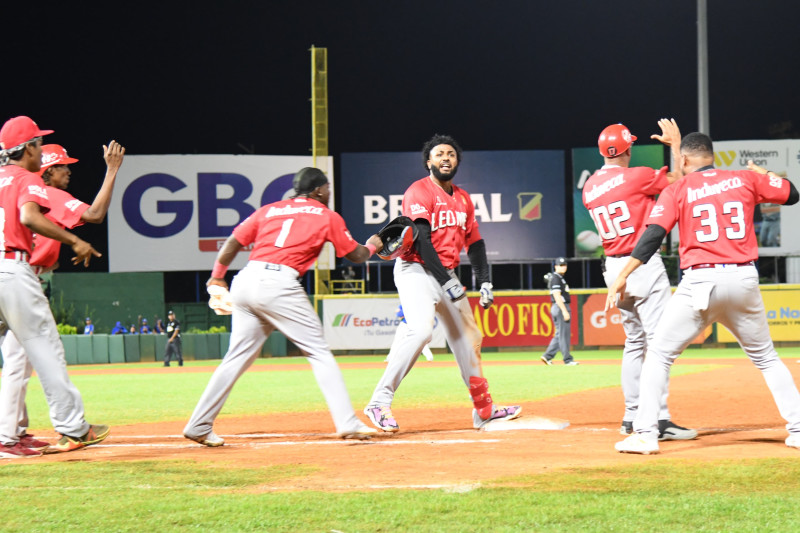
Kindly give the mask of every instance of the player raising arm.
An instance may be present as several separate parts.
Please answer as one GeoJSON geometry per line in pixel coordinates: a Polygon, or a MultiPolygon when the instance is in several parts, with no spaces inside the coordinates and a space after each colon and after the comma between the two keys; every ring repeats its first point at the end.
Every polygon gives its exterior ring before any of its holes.
{"type": "Polygon", "coordinates": [[[680,234],[680,265],[685,273],[676,291],[667,304],[657,328],[642,369],[640,405],[633,425],[634,433],[614,446],[619,452],[649,454],[659,452],[657,419],[660,398],[664,391],[673,362],[699,333],[712,322],[719,322],[731,331],[747,355],[762,373],[790,433],[785,445],[800,449],[800,395],[789,371],[779,358],[770,337],[755,261],[758,257],[757,241],[752,223],[755,205],[764,202],[792,205],[798,202],[798,192],[792,183],[751,163],[748,170],[718,170],[713,167],[713,147],[711,139],[705,134],[693,133],[682,139],[680,155],[684,177],[663,191],[649,217],[647,229],[637,243],[630,258],[609,290],[605,309],[613,307],[625,289],[628,276],[655,253],[665,235],[678,223],[680,234]]]}
{"type": "Polygon", "coordinates": [[[357,263],[365,262],[382,243],[377,235],[371,236],[364,247],[353,240],[341,216],[327,207],[330,195],[330,187],[327,177],[317,168],[303,168],[294,176],[295,197],[263,206],[235,228],[220,250],[207,286],[228,288],[224,278],[228,266],[243,247],[253,244],[249,262],[234,278],[231,289],[233,324],[228,351],[214,373],[184,430],[184,436],[201,444],[213,447],[223,445],[225,441],[213,432],[213,424],[238,378],[253,364],[270,333],[277,329],[301,349],[309,361],[318,384],[325,398],[340,438],[367,439],[377,431],[365,425],[356,417],[339,368],[323,336],[322,325],[298,279],[316,260],[325,242],[332,242],[339,256],[357,263]]]}
{"type": "MultiPolygon", "coordinates": [[[[633,145],[637,139],[623,124],[611,124],[603,130],[598,139],[598,145],[605,164],[587,180],[583,189],[583,202],[596,226],[605,252],[604,267],[604,280],[609,288],[628,260],[638,239],[645,230],[645,221],[656,202],[656,195],[681,176],[680,161],[680,131],[674,119],[662,119],[657,121],[662,133],[650,136],[670,147],[676,169],[669,173],[666,166],[658,170],[647,167],[630,167],[633,145]]],[[[631,433],[639,403],[641,371],[647,347],[652,341],[656,326],[671,295],[671,288],[660,254],[654,253],[648,261],[632,275],[616,304],[619,309],[626,337],[622,356],[621,381],[625,405],[620,433],[626,435],[631,433]]],[[[696,438],[697,431],[673,424],[667,405],[668,386],[665,386],[659,409],[659,440],[682,440],[696,438]]]]}
{"type": "MultiPolygon", "coordinates": [[[[0,233],[0,344],[7,330],[11,330],[23,346],[28,359],[36,371],[45,393],[53,426],[62,436],[53,449],[60,451],[69,451],[100,442],[110,433],[107,425],[89,425],[85,419],[81,395],[67,375],[64,351],[49,304],[43,293],[38,279],[28,261],[32,250],[33,232],[69,244],[74,252],[73,263],[88,266],[91,256],[101,256],[91,245],[47,219],[44,214],[51,206],[43,181],[36,173],[41,169],[42,136],[53,132],[41,129],[26,115],[9,119],[0,130],[0,146],[9,163],[0,168],[0,212],[4,221],[0,233]]],[[[0,457],[21,457],[41,454],[47,443],[32,440],[18,431],[18,409],[6,387],[0,387],[0,457]]]]}

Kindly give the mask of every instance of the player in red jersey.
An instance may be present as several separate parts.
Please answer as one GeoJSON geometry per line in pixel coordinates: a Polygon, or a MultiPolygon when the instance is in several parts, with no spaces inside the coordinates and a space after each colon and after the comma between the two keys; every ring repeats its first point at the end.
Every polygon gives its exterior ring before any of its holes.
{"type": "MultiPolygon", "coordinates": [[[[69,183],[71,172],[68,165],[79,161],[70,157],[61,145],[51,144],[42,146],[42,163],[39,173],[44,181],[51,209],[44,216],[60,227],[72,229],[86,222],[99,224],[105,219],[118,170],[123,160],[125,149],[113,140],[108,146],[103,146],[107,169],[104,182],[91,206],[76,199],[65,190],[69,183]]],[[[29,423],[25,401],[27,386],[33,367],[22,346],[13,332],[9,331],[2,342],[3,370],[0,387],[0,441],[7,439],[9,435],[17,435],[23,444],[28,444],[30,448],[51,451],[69,451],[72,447],[66,450],[59,450],[58,445],[48,448],[48,443],[33,438],[27,431],[29,423]]],[[[61,242],[35,234],[30,264],[37,275],[57,268],[61,242]]]]}
{"type": "MultiPolygon", "coordinates": [[[[53,426],[63,436],[55,446],[59,449],[76,449],[102,441],[109,433],[108,426],[86,423],[81,395],[67,375],[64,351],[49,304],[42,291],[38,278],[28,262],[31,252],[34,233],[69,244],[75,253],[72,263],[88,266],[91,256],[101,256],[91,245],[48,220],[44,215],[51,207],[44,184],[37,174],[41,166],[42,136],[53,132],[40,129],[29,117],[22,116],[9,119],[0,130],[0,148],[7,163],[0,168],[0,215],[3,221],[0,231],[0,338],[10,329],[19,340],[36,371],[45,393],[53,426]]],[[[31,449],[19,438],[14,410],[11,420],[3,419],[11,429],[0,434],[0,457],[21,457],[41,454],[40,450],[31,449]]],[[[8,399],[0,395],[0,413],[9,413],[8,399]]]]}
{"type": "Polygon", "coordinates": [[[228,288],[224,278],[227,267],[243,247],[253,244],[248,263],[233,279],[230,296],[233,302],[232,331],[228,351],[213,375],[184,430],[185,437],[208,446],[221,446],[225,441],[213,432],[213,424],[236,381],[255,360],[270,333],[277,329],[299,347],[307,357],[330,410],[338,434],[343,438],[367,439],[377,431],[365,425],[356,417],[340,371],[323,336],[322,325],[298,279],[305,273],[318,257],[325,242],[332,242],[339,256],[358,263],[364,262],[383,245],[378,235],[371,236],[365,246],[358,244],[349,233],[341,216],[328,208],[330,186],[327,178],[318,168],[303,168],[294,177],[295,197],[263,206],[236,227],[219,252],[208,285],[228,288]]]}
{"type": "MultiPolygon", "coordinates": [[[[645,230],[644,222],[655,204],[657,194],[680,177],[680,173],[669,173],[666,166],[658,170],[647,167],[630,167],[632,144],[637,140],[623,124],[614,124],[605,128],[599,136],[598,145],[605,164],[588,179],[583,188],[583,202],[596,226],[606,255],[604,277],[606,284],[610,287],[628,260],[637,240],[645,230]]],[[[617,304],[626,336],[621,365],[621,381],[625,403],[625,409],[620,430],[621,434],[630,435],[639,403],[640,378],[647,345],[651,342],[664,308],[671,294],[671,288],[660,254],[653,254],[649,261],[631,275],[617,304]]],[[[673,424],[667,405],[668,386],[660,400],[659,418],[659,440],[683,440],[696,438],[698,432],[673,424]]],[[[676,165],[680,158],[680,130],[674,120],[662,119],[658,122],[662,134],[650,136],[670,147],[676,165]]]]}
{"type": "Polygon", "coordinates": [[[706,134],[692,133],[683,139],[681,145],[681,164],[685,176],[665,189],[661,194],[647,221],[648,226],[617,279],[609,289],[606,305],[607,309],[615,305],[617,296],[623,293],[628,276],[658,249],[663,238],[677,223],[679,227],[681,268],[686,269],[678,288],[668,303],[657,327],[642,370],[641,401],[634,424],[635,433],[614,446],[619,452],[649,454],[659,452],[657,418],[660,398],[665,388],[672,363],[699,333],[712,322],[719,322],[732,332],[747,355],[762,373],[790,433],[785,445],[800,449],[800,394],[789,371],[779,358],[770,337],[755,261],[758,257],[757,243],[752,221],[755,204],[768,202],[790,206],[798,202],[798,191],[790,181],[750,163],[749,170],[715,170],[712,141],[706,134]]]}
{"type": "Polygon", "coordinates": [[[419,231],[414,248],[395,261],[394,278],[408,326],[407,334],[393,343],[388,358],[388,365],[364,412],[379,429],[391,432],[399,431],[399,427],[390,409],[395,392],[416,361],[423,348],[431,341],[435,314],[441,319],[448,343],[453,352],[463,380],[473,398],[473,426],[481,429],[488,421],[515,418],[521,413],[521,406],[495,407],[488,391],[488,383],[482,374],[480,353],[482,338],[465,295],[465,289],[452,270],[458,266],[461,249],[467,247],[472,269],[481,288],[481,305],[486,309],[494,302],[485,247],[474,213],[474,206],[468,193],[452,183],[461,159],[461,148],[450,136],[436,135],[423,146],[423,162],[430,175],[413,183],[406,191],[403,200],[403,214],[413,220],[419,231]]]}

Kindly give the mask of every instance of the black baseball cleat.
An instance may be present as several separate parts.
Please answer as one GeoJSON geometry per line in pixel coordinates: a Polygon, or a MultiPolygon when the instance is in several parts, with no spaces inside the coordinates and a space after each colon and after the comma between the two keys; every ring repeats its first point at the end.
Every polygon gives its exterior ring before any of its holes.
{"type": "Polygon", "coordinates": [[[659,420],[658,422],[659,434],[658,441],[671,440],[691,440],[697,437],[697,430],[682,427],[675,424],[669,420],[659,420]]]}

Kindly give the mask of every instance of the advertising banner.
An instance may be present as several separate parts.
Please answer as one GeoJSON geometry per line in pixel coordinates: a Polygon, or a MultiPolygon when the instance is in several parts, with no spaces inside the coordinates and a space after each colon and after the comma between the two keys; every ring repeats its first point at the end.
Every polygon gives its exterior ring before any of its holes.
{"type": "MultiPolygon", "coordinates": [[[[108,215],[109,272],[133,272],[210,270],[219,248],[237,225],[262,205],[290,197],[293,193],[292,179],[297,170],[312,165],[312,156],[155,155],[126,156],[117,178],[115,189],[108,215]]],[[[241,269],[247,261],[248,253],[240,253],[230,268],[241,269]]],[[[327,158],[327,168],[332,168],[332,158],[327,158]]],[[[333,186],[333,177],[329,174],[329,180],[333,186]]]]}
{"type": "MultiPolygon", "coordinates": [[[[572,150],[573,176],[573,211],[575,238],[575,247],[574,256],[579,257],[599,257],[603,255],[603,250],[601,240],[594,223],[582,202],[582,193],[584,184],[592,174],[603,166],[604,160],[597,147],[592,148],[577,148],[572,150]]],[[[664,146],[660,144],[644,146],[633,145],[630,166],[645,166],[658,169],[664,166],[664,146]]]]}
{"type": "MultiPolygon", "coordinates": [[[[800,341],[800,290],[766,290],[762,289],[762,296],[764,303],[771,337],[773,341],[800,341]]],[[[717,330],[717,338],[718,342],[730,343],[737,342],[735,337],[731,334],[729,330],[720,324],[717,330]]]]}
{"type": "MultiPolygon", "coordinates": [[[[758,165],[789,179],[797,186],[800,182],[800,140],[750,140],[746,141],[714,141],[714,164],[716,168],[727,170],[747,169],[747,160],[752,160],[758,165]]],[[[800,254],[800,232],[789,230],[800,226],[800,209],[793,207],[785,208],[775,204],[761,204],[755,208],[753,224],[759,244],[759,256],[800,254]]]]}
{"type": "MultiPolygon", "coordinates": [[[[323,324],[325,337],[332,350],[374,350],[385,349],[387,353],[392,344],[400,320],[396,315],[400,300],[396,298],[325,298],[323,305],[323,324]]],[[[446,344],[442,326],[437,318],[434,325],[433,337],[429,346],[433,348],[444,348],[446,344]]]]}
{"type": "MultiPolygon", "coordinates": [[[[622,316],[617,308],[604,312],[606,293],[587,295],[582,307],[583,341],[584,346],[620,346],[624,345],[626,337],[622,324],[622,316]]],[[[691,344],[701,344],[713,333],[713,326],[708,326],[691,344]]]]}
{"type": "MultiPolygon", "coordinates": [[[[477,324],[483,335],[483,347],[540,346],[548,346],[556,330],[550,312],[551,303],[549,295],[537,296],[511,296],[495,295],[494,304],[488,309],[484,309],[479,305],[479,298],[469,298],[477,324]]],[[[578,345],[578,320],[572,318],[570,325],[573,345],[578,345]]],[[[573,297],[568,310],[573,318],[578,316],[577,298],[573,297]]]]}
{"type": "MultiPolygon", "coordinates": [[[[566,236],[564,215],[565,207],[563,183],[564,170],[564,153],[559,151],[471,151],[464,153],[453,182],[469,193],[475,205],[475,211],[490,262],[518,262],[565,255],[566,236]]],[[[427,175],[420,152],[396,153],[342,153],[342,213],[354,235],[371,235],[392,219],[402,214],[402,197],[409,185],[427,175]]],[[[468,261],[464,252],[462,262],[468,261]]]]}

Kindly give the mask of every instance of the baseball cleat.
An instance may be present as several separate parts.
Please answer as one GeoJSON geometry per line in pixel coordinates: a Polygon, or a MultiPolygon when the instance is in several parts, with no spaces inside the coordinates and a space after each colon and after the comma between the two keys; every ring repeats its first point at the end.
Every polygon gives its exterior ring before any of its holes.
{"type": "Polygon", "coordinates": [[[552,365],[552,361],[546,358],[547,357],[543,355],[540,359],[547,365],[550,366],[552,365]]]}
{"type": "Polygon", "coordinates": [[[27,433],[20,438],[19,443],[23,446],[30,449],[44,453],[45,451],[50,445],[48,442],[42,441],[34,438],[34,436],[27,433]]]}
{"type": "Polygon", "coordinates": [[[475,429],[480,429],[490,422],[501,420],[512,420],[520,416],[522,410],[521,406],[493,406],[493,414],[487,419],[481,419],[476,409],[473,409],[473,425],[475,429]]]}
{"type": "Polygon", "coordinates": [[[365,440],[369,439],[373,436],[377,435],[378,431],[363,424],[361,424],[356,430],[343,433],[339,435],[342,439],[365,440]]]}
{"type": "Polygon", "coordinates": [[[640,434],[634,433],[625,439],[615,444],[615,449],[622,453],[630,453],[647,455],[659,453],[659,448],[658,441],[653,439],[649,439],[640,434]]]}
{"type": "Polygon", "coordinates": [[[42,452],[25,447],[19,442],[12,445],[0,444],[0,458],[8,458],[12,459],[30,457],[38,456],[42,455],[42,452]]]}
{"type": "Polygon", "coordinates": [[[623,435],[629,435],[633,433],[633,422],[631,421],[624,421],[623,419],[620,429],[620,434],[623,435]]]}
{"type": "Polygon", "coordinates": [[[800,433],[791,433],[785,441],[786,446],[795,448],[800,449],[800,433]]]}
{"type": "Polygon", "coordinates": [[[379,406],[374,405],[368,406],[363,411],[377,428],[387,432],[395,432],[399,431],[399,427],[394,418],[391,410],[389,406],[379,406]]]}
{"type": "Polygon", "coordinates": [[[55,445],[51,445],[47,450],[48,453],[60,453],[72,451],[80,449],[90,445],[96,444],[104,440],[110,433],[110,428],[106,425],[91,425],[88,432],[84,435],[80,437],[76,437],[63,435],[55,445]]]}
{"type": "Polygon", "coordinates": [[[573,360],[564,364],[567,366],[578,366],[580,363],[577,361],[573,360]]]}
{"type": "Polygon", "coordinates": [[[184,434],[186,438],[208,447],[218,447],[224,445],[225,440],[218,436],[212,431],[204,436],[199,437],[195,437],[184,434]]]}
{"type": "Polygon", "coordinates": [[[658,439],[659,441],[672,440],[691,440],[697,437],[697,430],[682,427],[675,424],[669,420],[658,420],[659,434],[658,439]]]}

